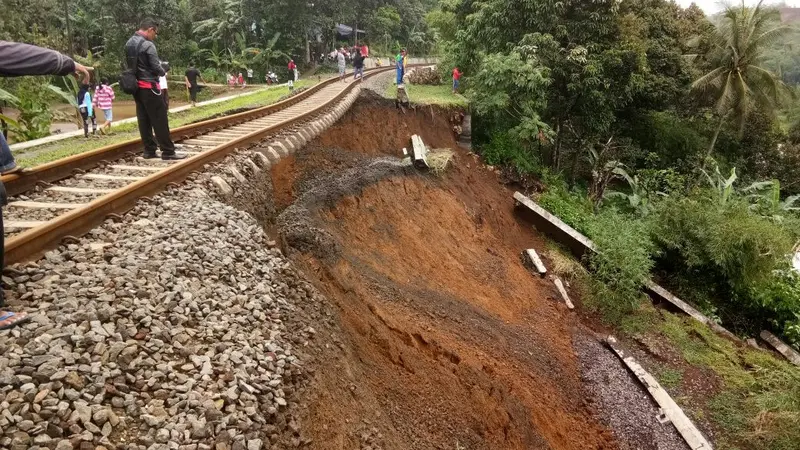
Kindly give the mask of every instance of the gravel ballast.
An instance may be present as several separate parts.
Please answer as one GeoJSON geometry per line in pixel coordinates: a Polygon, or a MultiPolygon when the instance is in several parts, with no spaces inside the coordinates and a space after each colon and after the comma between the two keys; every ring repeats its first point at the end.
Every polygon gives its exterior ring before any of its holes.
{"type": "Polygon", "coordinates": [[[315,335],[314,329],[302,324],[296,305],[318,296],[296,273],[250,216],[208,197],[204,190],[190,185],[141,204],[120,223],[108,221],[80,241],[47,253],[41,261],[13,267],[17,274],[6,278],[10,307],[30,311],[33,322],[0,333],[0,448],[67,448],[196,449],[234,449],[285,448],[278,443],[289,435],[287,444],[302,445],[299,428],[291,417],[292,395],[304,377],[303,362],[294,351],[315,335]]]}

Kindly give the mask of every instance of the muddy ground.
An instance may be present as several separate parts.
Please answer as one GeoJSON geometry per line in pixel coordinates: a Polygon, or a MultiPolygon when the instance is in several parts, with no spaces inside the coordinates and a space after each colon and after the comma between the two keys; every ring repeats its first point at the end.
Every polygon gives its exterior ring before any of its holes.
{"type": "Polygon", "coordinates": [[[521,251],[527,248],[545,249],[545,239],[514,215],[513,193],[499,182],[497,173],[485,167],[475,155],[458,147],[448,120],[450,112],[427,107],[401,113],[391,103],[367,92],[339,122],[312,143],[273,167],[264,184],[263,206],[242,205],[261,219],[283,248],[333,307],[333,315],[316,314],[319,338],[305,350],[313,359],[314,377],[294,398],[304,440],[313,449],[513,449],[546,448],[562,449],[605,448],[680,449],[685,447],[671,426],[656,422],[657,408],[592,333],[561,303],[551,282],[532,275],[521,263],[521,251]],[[419,172],[401,160],[402,148],[410,146],[410,134],[419,134],[430,147],[454,149],[455,159],[442,177],[419,172]]]}

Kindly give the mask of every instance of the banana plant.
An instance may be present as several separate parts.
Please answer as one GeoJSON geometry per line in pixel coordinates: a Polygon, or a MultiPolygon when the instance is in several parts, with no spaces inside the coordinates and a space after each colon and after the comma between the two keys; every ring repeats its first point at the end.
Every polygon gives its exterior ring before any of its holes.
{"type": "Polygon", "coordinates": [[[780,192],[780,182],[776,179],[766,181],[756,182],[742,189],[742,193],[746,195],[746,199],[751,202],[750,209],[778,221],[782,220],[785,213],[800,211],[800,207],[796,206],[800,199],[800,195],[792,195],[781,201],[780,192]]]}
{"type": "Polygon", "coordinates": [[[734,189],[733,185],[738,178],[735,167],[731,169],[731,174],[727,178],[721,173],[718,165],[715,165],[715,170],[713,174],[710,174],[702,168],[701,171],[706,178],[710,186],[715,192],[715,198],[722,206],[726,205],[734,193],[734,189]]]}

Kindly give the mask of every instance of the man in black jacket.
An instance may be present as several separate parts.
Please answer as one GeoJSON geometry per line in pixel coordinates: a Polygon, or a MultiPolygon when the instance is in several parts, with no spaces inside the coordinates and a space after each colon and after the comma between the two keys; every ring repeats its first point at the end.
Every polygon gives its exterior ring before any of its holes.
{"type": "MultiPolygon", "coordinates": [[[[80,74],[86,82],[90,81],[89,69],[75,62],[70,58],[55,51],[31,45],[5,41],[0,41],[0,77],[11,77],[29,75],[58,75],[62,76],[74,73],[80,74]]],[[[27,313],[15,313],[10,311],[0,310],[0,329],[12,327],[29,319],[27,313]]],[[[0,157],[4,171],[9,172],[15,168],[16,164],[6,142],[4,134],[0,133],[0,157]]],[[[8,203],[5,187],[0,180],[0,208],[8,203]]],[[[4,233],[0,238],[0,273],[4,265],[4,233]]],[[[4,305],[2,288],[0,290],[0,306],[4,305]]],[[[0,209],[0,229],[3,229],[2,212],[0,209]]]]}
{"type": "Polygon", "coordinates": [[[138,125],[144,148],[144,158],[155,158],[157,146],[161,148],[161,157],[165,160],[172,160],[185,159],[186,155],[176,153],[174,144],[171,139],[166,108],[159,85],[159,77],[165,75],[165,71],[161,64],[153,41],[158,33],[158,23],[152,19],[144,19],[141,24],[139,30],[126,42],[125,51],[128,68],[135,70],[139,88],[134,96],[136,106],[138,125]],[[155,141],[152,134],[155,133],[155,141]]]}

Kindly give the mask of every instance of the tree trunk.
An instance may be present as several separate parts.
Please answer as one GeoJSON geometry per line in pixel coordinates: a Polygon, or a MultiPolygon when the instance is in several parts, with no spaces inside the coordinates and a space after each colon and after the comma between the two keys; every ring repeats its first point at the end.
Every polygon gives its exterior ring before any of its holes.
{"type": "Polygon", "coordinates": [[[713,152],[716,142],[718,138],[727,115],[721,117],[712,139],[711,143],[703,160],[701,165],[702,169],[705,169],[707,160],[710,158],[713,152]]]}
{"type": "Polygon", "coordinates": [[[73,40],[70,21],[68,5],[68,0],[63,0],[64,11],[65,15],[66,27],[67,40],[68,48],[68,56],[72,58],[73,56],[74,58],[73,40]]]}

